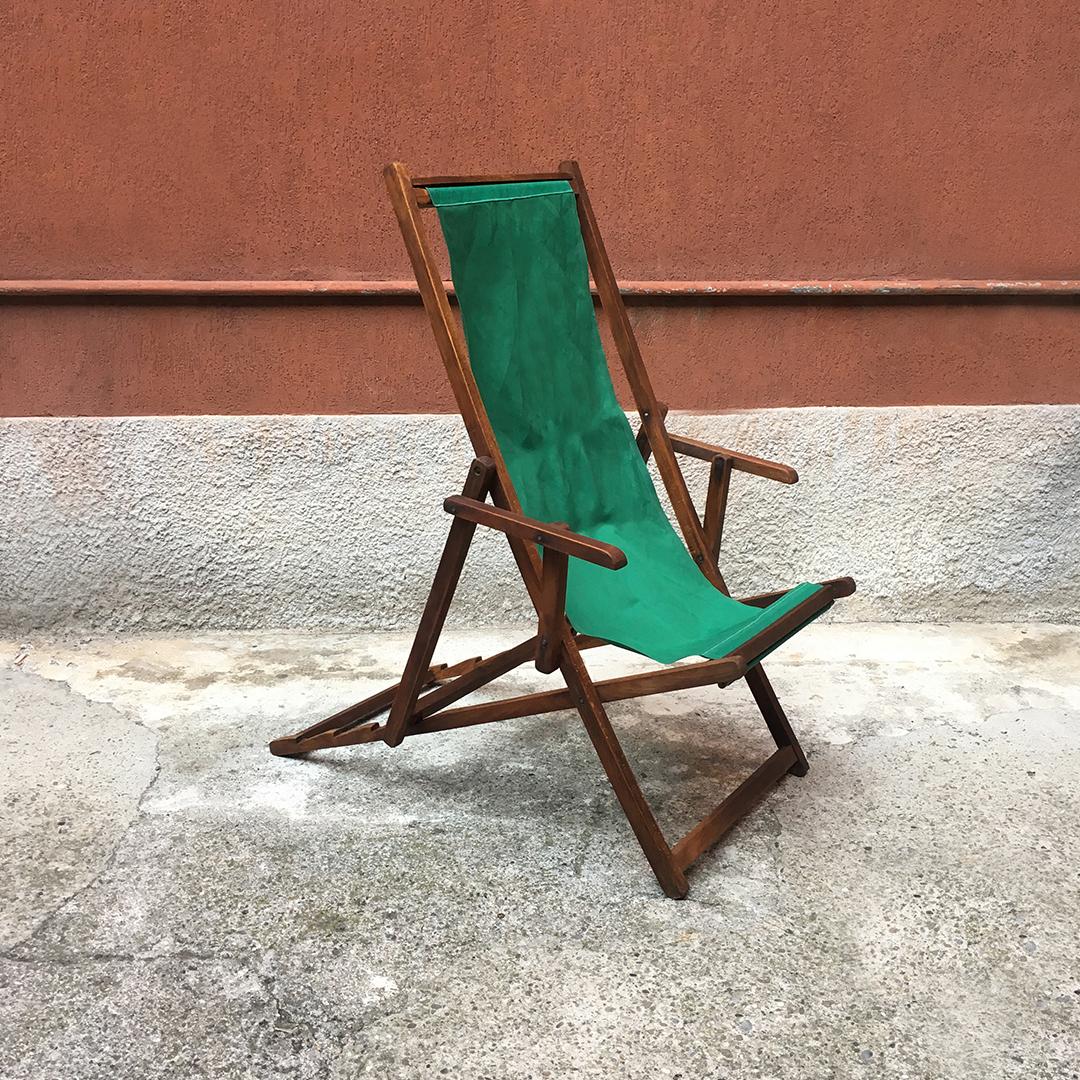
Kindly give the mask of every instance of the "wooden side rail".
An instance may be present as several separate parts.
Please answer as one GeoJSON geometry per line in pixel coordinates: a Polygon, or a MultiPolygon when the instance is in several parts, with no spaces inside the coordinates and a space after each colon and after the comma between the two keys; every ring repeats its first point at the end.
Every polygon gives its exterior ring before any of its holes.
{"type": "MultiPolygon", "coordinates": [[[[651,671],[597,681],[593,685],[599,698],[604,703],[710,685],[726,686],[747,674],[746,666],[738,656],[689,664],[682,664],[651,671]]],[[[443,710],[434,716],[420,720],[409,728],[407,735],[431,733],[537,715],[574,708],[576,703],[573,693],[568,688],[564,688],[443,710]]]]}
{"type": "MultiPolygon", "coordinates": [[[[831,601],[852,595],[856,590],[856,582],[850,577],[842,577],[834,579],[829,579],[818,584],[829,594],[831,601]]],[[[751,606],[762,608],[768,606],[785,595],[788,590],[780,590],[758,594],[738,599],[741,603],[751,606]]]]}
{"type": "Polygon", "coordinates": [[[774,622],[744,643],[731,655],[739,657],[745,665],[749,665],[817,615],[832,605],[833,599],[828,590],[823,590],[808,597],[774,622]]]}

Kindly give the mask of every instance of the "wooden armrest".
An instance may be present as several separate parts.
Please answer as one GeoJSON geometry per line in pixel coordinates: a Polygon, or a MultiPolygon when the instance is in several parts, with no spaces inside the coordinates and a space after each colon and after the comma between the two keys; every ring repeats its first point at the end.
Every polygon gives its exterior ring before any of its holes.
{"type": "Polygon", "coordinates": [[[478,500],[462,496],[451,496],[444,501],[444,508],[448,513],[518,538],[534,542],[545,548],[613,570],[621,569],[628,563],[625,554],[617,547],[570,531],[565,525],[540,522],[518,513],[500,508],[478,500]]]}
{"type": "Polygon", "coordinates": [[[707,461],[723,458],[731,462],[731,468],[775,480],[787,484],[795,484],[798,480],[798,475],[795,469],[789,466],[724,448],[714,446],[693,438],[674,434],[669,434],[673,448],[677,453],[707,461]]]}

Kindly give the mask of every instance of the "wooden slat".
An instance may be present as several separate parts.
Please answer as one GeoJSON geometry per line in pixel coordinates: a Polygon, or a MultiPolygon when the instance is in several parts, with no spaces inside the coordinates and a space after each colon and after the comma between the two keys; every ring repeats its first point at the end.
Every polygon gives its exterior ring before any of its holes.
{"type": "Polygon", "coordinates": [[[501,473],[504,465],[468,364],[464,334],[453,315],[435,260],[419,217],[408,171],[401,163],[391,163],[384,171],[387,187],[440,353],[466,428],[477,457],[492,457],[501,473]]]}
{"type": "Polygon", "coordinates": [[[568,571],[568,557],[566,553],[545,545],[542,556],[542,568],[538,639],[534,666],[542,673],[551,673],[557,669],[562,637],[562,630],[565,619],[565,605],[568,571]]]}
{"type": "Polygon", "coordinates": [[[364,724],[350,725],[342,731],[326,731],[298,744],[288,739],[274,740],[270,745],[271,752],[278,756],[289,757],[302,756],[317,750],[344,747],[382,741],[384,726],[376,721],[364,724]]]}
{"type": "MultiPolygon", "coordinates": [[[[641,423],[635,437],[635,441],[643,460],[647,463],[649,461],[652,452],[648,437],[648,432],[645,425],[641,423]]],[[[658,407],[660,411],[661,420],[665,420],[669,410],[667,404],[662,402],[658,402],[658,407]]]]}
{"type": "MultiPolygon", "coordinates": [[[[273,740],[270,745],[271,752],[279,756],[294,756],[319,747],[308,744],[317,737],[325,735],[339,737],[390,707],[400,681],[296,733],[273,740]]],[[[481,657],[473,657],[451,665],[443,664],[431,665],[422,682],[421,690],[470,671],[483,661],[481,657]]],[[[332,741],[323,740],[322,745],[334,745],[332,741]]]]}
{"type": "Polygon", "coordinates": [[[746,681],[778,748],[790,747],[795,755],[795,761],[788,770],[799,777],[807,774],[809,768],[805,755],[786,715],[761,665],[757,665],[747,673],[746,681]]]}
{"type": "Polygon", "coordinates": [[[777,643],[808,621],[818,613],[833,604],[832,597],[826,590],[814,594],[801,602],[772,624],[761,631],[739,647],[738,654],[748,665],[777,643]]]}
{"type": "MultiPolygon", "coordinates": [[[[408,169],[398,161],[384,168],[384,175],[399,224],[454,395],[477,457],[491,457],[495,463],[496,475],[492,496],[495,503],[505,509],[520,513],[521,508],[471,369],[463,331],[450,309],[447,293],[417,210],[419,197],[426,192],[414,188],[408,169]]],[[[508,536],[509,544],[526,588],[535,606],[539,601],[540,563],[535,548],[515,536],[508,536]]]]}
{"type": "Polygon", "coordinates": [[[670,848],[632,768],[627,759],[604,707],[601,688],[591,679],[567,625],[560,667],[572,701],[576,707],[607,777],[646,858],[658,882],[666,895],[672,898],[684,898],[689,888],[685,874],[673,862],[670,848]]]}
{"type": "Polygon", "coordinates": [[[716,457],[711,464],[703,526],[709,550],[714,560],[719,562],[732,468],[731,458],[716,457]]]}
{"type": "MultiPolygon", "coordinates": [[[[452,601],[476,527],[471,521],[454,518],[421,618],[398,690],[394,698],[383,737],[389,746],[399,745],[414,711],[421,686],[421,673],[430,663],[452,601]]],[[[465,497],[486,497],[495,474],[495,463],[487,457],[474,459],[462,490],[465,497]]]]}
{"type": "Polygon", "coordinates": [[[589,266],[625,372],[663,482],[689,552],[707,579],[727,594],[727,587],[716,563],[709,552],[700,521],[666,432],[660,406],[646,369],[609,260],[577,161],[563,161],[559,167],[575,175],[579,219],[589,266]]]}
{"type": "Polygon", "coordinates": [[[521,183],[562,180],[573,182],[575,178],[573,174],[564,171],[541,173],[475,175],[457,176],[444,176],[412,177],[412,187],[417,188],[426,188],[436,186],[458,186],[511,183],[521,183]]]}
{"type": "Polygon", "coordinates": [[[672,859],[682,871],[690,866],[704,853],[716,844],[730,828],[746,814],[762,796],[784,776],[795,761],[795,753],[791,747],[782,747],[775,752],[713,811],[672,847],[672,859]]]}

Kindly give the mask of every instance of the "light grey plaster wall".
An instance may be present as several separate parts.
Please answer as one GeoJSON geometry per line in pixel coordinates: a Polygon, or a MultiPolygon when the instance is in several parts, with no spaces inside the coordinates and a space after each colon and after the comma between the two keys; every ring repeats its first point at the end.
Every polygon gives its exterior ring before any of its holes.
{"type": "MultiPolygon", "coordinates": [[[[0,420],[0,628],[16,633],[39,628],[82,630],[267,628],[410,629],[418,617],[448,525],[441,499],[459,489],[471,454],[456,416],[369,416],[76,418],[29,418],[0,420]]],[[[803,480],[793,488],[739,473],[734,478],[723,556],[724,570],[735,595],[848,573],[860,583],[856,596],[836,606],[834,617],[846,620],[1077,621],[1080,603],[1080,406],[781,409],[717,415],[672,415],[668,428],[796,465],[803,480]]],[[[527,601],[501,537],[479,536],[461,585],[452,623],[518,622],[528,614],[527,601]]],[[[685,469],[703,505],[706,466],[689,460],[685,469]]]]}

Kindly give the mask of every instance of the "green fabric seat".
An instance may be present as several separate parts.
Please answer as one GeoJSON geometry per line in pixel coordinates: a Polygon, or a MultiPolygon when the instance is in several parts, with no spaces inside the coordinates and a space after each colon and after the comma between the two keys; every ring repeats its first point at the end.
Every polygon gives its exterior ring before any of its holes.
{"type": "Polygon", "coordinates": [[[765,609],[744,605],[720,592],[703,576],[665,514],[626,417],[618,404],[600,340],[574,195],[568,182],[555,181],[428,188],[444,233],[474,375],[524,513],[546,522],[564,522],[576,531],[620,547],[629,561],[616,572],[571,558],[565,609],[574,628],[666,663],[692,656],[719,658],[735,650],[821,588],[801,583],[765,609]]]}

